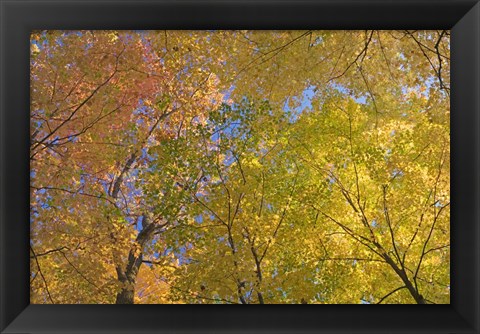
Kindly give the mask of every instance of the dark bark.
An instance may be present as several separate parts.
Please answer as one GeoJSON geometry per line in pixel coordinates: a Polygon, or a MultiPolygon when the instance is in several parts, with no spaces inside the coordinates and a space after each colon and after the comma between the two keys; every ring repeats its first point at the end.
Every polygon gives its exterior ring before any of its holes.
{"type": "Polygon", "coordinates": [[[256,267],[255,272],[257,277],[257,281],[255,284],[256,287],[259,304],[264,304],[264,299],[262,294],[260,290],[260,285],[262,281],[261,258],[260,260],[255,247],[255,237],[251,237],[247,227],[245,227],[245,232],[246,232],[245,236],[250,244],[250,249],[255,262],[256,267]]]}
{"type": "Polygon", "coordinates": [[[127,264],[124,270],[119,266],[116,267],[118,280],[123,284],[122,290],[117,295],[115,304],[133,304],[134,302],[135,284],[138,273],[143,260],[143,256],[142,251],[145,245],[152,237],[155,231],[155,224],[147,221],[146,215],[142,215],[142,229],[136,239],[135,246],[130,249],[127,264]]]}
{"type": "Polygon", "coordinates": [[[257,279],[258,279],[256,284],[257,290],[257,294],[259,302],[259,304],[264,304],[264,301],[263,296],[259,289],[260,289],[260,285],[262,281],[262,277],[261,262],[258,258],[253,242],[252,241],[251,247],[251,251],[255,261],[256,267],[256,271],[257,279]]]}
{"type": "Polygon", "coordinates": [[[393,269],[402,280],[408,290],[412,296],[415,300],[417,304],[426,304],[426,302],[424,298],[417,290],[409,279],[404,269],[398,267],[398,266],[393,260],[390,256],[385,253],[383,257],[385,260],[393,269]]]}
{"type": "Polygon", "coordinates": [[[111,189],[111,193],[110,194],[113,198],[117,199],[121,184],[122,184],[125,173],[126,175],[135,161],[136,159],[136,153],[132,153],[125,165],[120,174],[116,179],[113,185],[113,189],[111,189]]]}

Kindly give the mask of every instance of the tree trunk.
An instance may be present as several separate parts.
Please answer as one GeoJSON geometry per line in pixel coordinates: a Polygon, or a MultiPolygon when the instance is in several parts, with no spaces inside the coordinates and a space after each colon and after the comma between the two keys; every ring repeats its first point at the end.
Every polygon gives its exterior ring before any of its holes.
{"type": "Polygon", "coordinates": [[[155,223],[148,223],[145,213],[142,217],[142,229],[139,233],[136,239],[135,245],[131,248],[129,252],[127,265],[124,270],[119,264],[116,268],[118,280],[123,284],[121,291],[116,295],[116,304],[134,304],[135,286],[138,273],[143,260],[143,254],[142,254],[144,246],[151,238],[155,230],[155,223]]]}
{"type": "Polygon", "coordinates": [[[383,256],[386,261],[393,269],[402,280],[408,290],[412,296],[415,300],[417,304],[426,304],[426,302],[422,295],[421,295],[413,285],[409,279],[405,271],[397,266],[397,265],[393,260],[388,254],[384,253],[383,256]]]}

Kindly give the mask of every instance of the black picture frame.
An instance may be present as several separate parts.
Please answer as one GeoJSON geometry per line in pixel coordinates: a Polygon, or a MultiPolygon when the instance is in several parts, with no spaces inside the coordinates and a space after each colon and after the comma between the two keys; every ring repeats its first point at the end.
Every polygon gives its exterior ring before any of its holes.
{"type": "Polygon", "coordinates": [[[480,3],[472,0],[379,1],[375,0],[242,0],[179,0],[175,1],[159,0],[98,0],[0,0],[1,91],[0,240],[0,333],[52,333],[67,332],[90,333],[137,332],[182,333],[186,332],[209,333],[219,332],[232,333],[374,332],[381,333],[479,333],[480,310],[479,237],[480,99],[480,3]],[[268,305],[264,306],[132,305],[29,305],[29,32],[38,29],[451,29],[451,104],[452,108],[451,129],[451,221],[452,269],[450,305],[268,305]]]}

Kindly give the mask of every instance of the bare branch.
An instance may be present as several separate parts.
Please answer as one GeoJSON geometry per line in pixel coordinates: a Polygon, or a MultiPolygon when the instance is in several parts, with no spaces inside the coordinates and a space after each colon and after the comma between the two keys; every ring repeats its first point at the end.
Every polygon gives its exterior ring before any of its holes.
{"type": "Polygon", "coordinates": [[[406,286],[402,286],[400,287],[395,289],[380,299],[377,303],[377,304],[381,304],[384,300],[396,292],[404,288],[406,288],[406,286]]]}

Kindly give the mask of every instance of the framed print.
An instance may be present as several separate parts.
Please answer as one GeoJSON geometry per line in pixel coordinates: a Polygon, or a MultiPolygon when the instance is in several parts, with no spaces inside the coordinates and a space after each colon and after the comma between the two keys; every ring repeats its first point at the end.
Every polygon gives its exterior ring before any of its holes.
{"type": "Polygon", "coordinates": [[[2,333],[71,332],[401,332],[477,333],[479,329],[479,177],[480,5],[475,1],[266,1],[6,1],[1,1],[1,259],[0,329],[2,333]]]}

